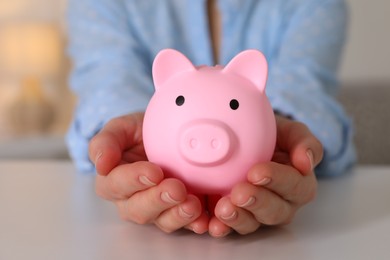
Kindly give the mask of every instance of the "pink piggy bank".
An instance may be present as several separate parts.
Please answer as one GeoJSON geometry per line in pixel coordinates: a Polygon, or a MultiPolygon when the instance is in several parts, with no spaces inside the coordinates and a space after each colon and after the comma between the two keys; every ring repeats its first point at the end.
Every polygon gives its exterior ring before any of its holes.
{"type": "Polygon", "coordinates": [[[148,160],[160,166],[168,177],[174,177],[183,181],[190,192],[198,194],[217,194],[226,195],[237,182],[245,181],[249,169],[255,164],[271,160],[275,148],[276,138],[276,124],[273,110],[265,94],[265,88],[267,76],[267,61],[261,52],[254,50],[249,50],[242,52],[232,59],[227,66],[223,67],[218,65],[214,67],[202,66],[196,67],[180,52],[170,49],[161,51],[156,57],[153,64],[153,78],[155,86],[155,92],[146,110],[143,125],[143,135],[144,145],[148,160]]]}

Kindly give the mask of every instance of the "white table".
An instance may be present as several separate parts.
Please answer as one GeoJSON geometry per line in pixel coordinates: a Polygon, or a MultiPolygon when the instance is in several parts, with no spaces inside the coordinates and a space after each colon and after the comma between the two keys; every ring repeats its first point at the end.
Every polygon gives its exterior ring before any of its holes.
{"type": "Polygon", "coordinates": [[[114,206],[96,197],[94,190],[94,176],[78,174],[70,162],[52,161],[2,161],[0,165],[0,260],[36,259],[162,259],[204,259],[333,259],[390,259],[390,167],[359,167],[349,174],[336,178],[320,180],[318,199],[300,211],[291,225],[281,228],[267,228],[246,236],[233,235],[223,239],[214,239],[207,235],[198,235],[185,231],[180,231],[173,234],[165,234],[152,226],[141,226],[120,221],[114,206]]]}

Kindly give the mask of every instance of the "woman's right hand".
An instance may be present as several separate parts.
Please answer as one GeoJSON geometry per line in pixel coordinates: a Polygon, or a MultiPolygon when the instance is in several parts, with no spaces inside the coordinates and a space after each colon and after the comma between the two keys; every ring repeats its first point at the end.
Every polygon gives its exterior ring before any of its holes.
{"type": "Polygon", "coordinates": [[[190,229],[197,233],[205,233],[208,229],[206,216],[202,208],[202,204],[196,196],[189,194],[181,181],[171,178],[165,178],[163,172],[160,167],[147,161],[143,145],[142,134],[143,113],[137,113],[116,118],[108,122],[104,127],[91,141],[89,147],[89,158],[94,163],[97,172],[96,183],[96,193],[101,197],[114,203],[117,207],[122,219],[141,224],[153,223],[163,231],[169,233],[182,228],[190,229]]]}

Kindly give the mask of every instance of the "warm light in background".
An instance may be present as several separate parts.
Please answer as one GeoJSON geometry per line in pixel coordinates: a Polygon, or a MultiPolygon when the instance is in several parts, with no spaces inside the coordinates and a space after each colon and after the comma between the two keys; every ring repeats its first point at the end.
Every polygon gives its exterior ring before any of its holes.
{"type": "Polygon", "coordinates": [[[4,112],[3,118],[10,136],[36,135],[47,134],[54,122],[58,107],[54,106],[55,101],[50,98],[46,90],[51,89],[51,92],[60,93],[62,87],[59,82],[59,77],[62,73],[64,52],[63,42],[59,28],[52,23],[34,22],[18,22],[5,24],[0,32],[0,74],[10,82],[14,82],[14,86],[16,94],[13,98],[7,100],[8,104],[3,108],[4,112]]]}
{"type": "Polygon", "coordinates": [[[0,65],[1,69],[6,75],[11,76],[23,77],[26,76],[34,76],[42,79],[42,78],[54,76],[58,74],[60,69],[62,53],[62,46],[61,37],[58,28],[57,28],[51,24],[31,23],[23,23],[21,24],[13,24],[4,28],[0,33],[0,65]]]}
{"type": "Polygon", "coordinates": [[[25,136],[43,136],[56,134],[63,135],[69,123],[73,105],[73,100],[67,86],[67,75],[68,65],[65,55],[65,45],[66,37],[64,26],[66,0],[0,0],[0,141],[12,138],[19,138],[25,136]]]}

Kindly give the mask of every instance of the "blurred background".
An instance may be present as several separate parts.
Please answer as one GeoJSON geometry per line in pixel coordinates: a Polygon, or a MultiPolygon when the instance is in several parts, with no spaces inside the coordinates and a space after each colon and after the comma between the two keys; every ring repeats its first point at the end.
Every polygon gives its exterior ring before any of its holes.
{"type": "MultiPolygon", "coordinates": [[[[65,52],[67,42],[65,17],[66,7],[66,0],[0,0],[0,159],[68,159],[64,138],[74,108],[75,100],[68,88],[67,79],[71,65],[65,52]]],[[[361,163],[390,163],[390,34],[388,27],[390,23],[390,0],[350,0],[350,27],[348,40],[340,73],[342,88],[340,99],[356,124],[356,141],[359,151],[359,159],[361,163]]]]}
{"type": "Polygon", "coordinates": [[[66,57],[65,50],[67,41],[65,23],[66,0],[0,0],[0,158],[68,158],[64,143],[63,138],[70,120],[75,101],[70,92],[67,85],[67,77],[69,73],[70,63],[66,57]]]}

